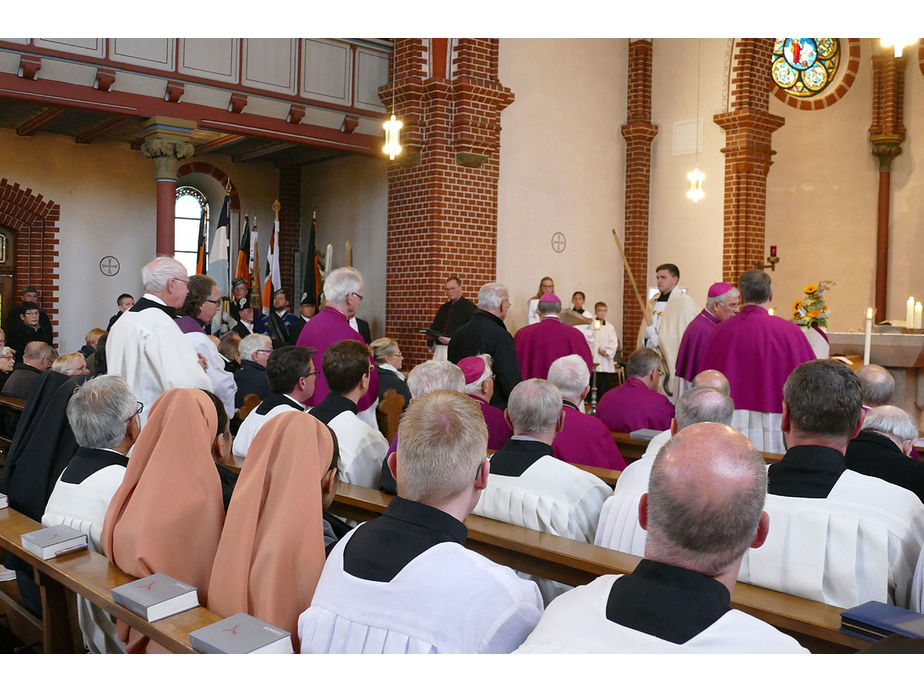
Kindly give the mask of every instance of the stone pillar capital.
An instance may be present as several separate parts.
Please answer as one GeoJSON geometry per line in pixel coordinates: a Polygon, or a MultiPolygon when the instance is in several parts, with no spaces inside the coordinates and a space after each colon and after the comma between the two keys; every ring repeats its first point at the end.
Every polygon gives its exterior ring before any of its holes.
{"type": "Polygon", "coordinates": [[[901,154],[901,144],[904,138],[902,135],[871,135],[870,140],[872,147],[872,154],[878,158],[879,162],[879,171],[890,171],[892,162],[895,158],[901,154]]]}
{"type": "Polygon", "coordinates": [[[173,118],[155,117],[143,122],[142,129],[145,139],[141,146],[141,151],[144,156],[153,160],[155,164],[156,178],[161,179],[168,178],[175,179],[179,165],[182,160],[193,156],[195,149],[194,145],[188,141],[189,136],[196,127],[196,122],[173,118]]]}

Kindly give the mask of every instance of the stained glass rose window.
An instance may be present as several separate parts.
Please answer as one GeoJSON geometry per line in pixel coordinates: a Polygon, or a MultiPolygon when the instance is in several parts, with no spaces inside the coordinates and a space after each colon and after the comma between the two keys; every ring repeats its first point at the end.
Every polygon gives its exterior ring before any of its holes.
{"type": "Polygon", "coordinates": [[[840,60],[840,49],[839,40],[834,38],[780,38],[775,40],[771,69],[772,80],[784,91],[797,97],[813,97],[831,83],[837,71],[840,60]]]}

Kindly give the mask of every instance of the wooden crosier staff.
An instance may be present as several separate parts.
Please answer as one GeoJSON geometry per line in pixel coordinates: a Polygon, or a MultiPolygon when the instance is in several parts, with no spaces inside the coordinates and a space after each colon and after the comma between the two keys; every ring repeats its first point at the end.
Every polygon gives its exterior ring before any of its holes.
{"type": "MultiPolygon", "coordinates": [[[[625,269],[629,277],[632,288],[641,308],[643,318],[647,326],[651,326],[651,321],[647,304],[643,299],[638,287],[621,242],[615,229],[612,229],[612,233],[624,263],[625,269]]],[[[668,396],[674,396],[669,387],[670,368],[665,356],[659,344],[655,349],[662,363],[664,381],[662,385],[665,392],[668,396]]]]}

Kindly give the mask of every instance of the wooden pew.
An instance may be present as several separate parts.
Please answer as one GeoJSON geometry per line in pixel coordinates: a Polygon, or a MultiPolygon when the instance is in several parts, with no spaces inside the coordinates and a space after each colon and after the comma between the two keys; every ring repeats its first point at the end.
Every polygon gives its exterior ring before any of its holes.
{"type": "Polygon", "coordinates": [[[0,547],[22,558],[35,568],[43,596],[43,651],[47,653],[83,652],[83,646],[75,615],[75,594],[80,595],[149,637],[172,652],[194,653],[188,637],[189,632],[208,625],[222,619],[219,615],[200,607],[151,623],[114,602],[111,596],[111,589],[136,579],[120,570],[103,555],[90,549],[48,560],[40,559],[22,548],[20,540],[21,534],[41,528],[41,524],[8,508],[0,510],[0,547]]]}
{"type": "MultiPolygon", "coordinates": [[[[633,461],[642,457],[650,441],[634,439],[627,433],[619,432],[610,432],[613,438],[626,461],[633,461]]],[[[764,452],[760,452],[764,459],[769,464],[779,461],[782,457],[780,453],[764,452]]]]}
{"type": "MultiPolygon", "coordinates": [[[[583,585],[604,574],[624,574],[634,571],[640,557],[470,514],[465,523],[468,528],[467,547],[509,567],[571,585],[583,585]]],[[[813,652],[826,653],[850,652],[867,647],[869,643],[839,631],[841,608],[738,582],[732,594],[732,606],[748,613],[788,633],[813,652]]],[[[393,496],[354,485],[340,484],[331,512],[358,521],[367,521],[380,515],[393,496]]]]}

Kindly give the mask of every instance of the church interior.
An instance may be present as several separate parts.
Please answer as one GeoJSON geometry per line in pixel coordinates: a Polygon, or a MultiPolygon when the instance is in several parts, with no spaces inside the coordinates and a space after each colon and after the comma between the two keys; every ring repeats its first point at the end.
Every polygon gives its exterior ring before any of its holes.
{"type": "MultiPolygon", "coordinates": [[[[361,272],[365,284],[358,315],[369,323],[372,339],[389,336],[400,343],[406,371],[431,357],[423,329],[443,302],[446,277],[458,276],[464,296],[474,301],[482,284],[496,281],[508,287],[511,306],[504,323],[511,335],[527,324],[527,305],[546,276],[564,302],[582,291],[589,307],[605,301],[624,357],[635,351],[644,301],[655,296],[655,268],[667,262],[680,267],[679,285],[701,310],[715,282],[736,284],[743,271],[763,267],[772,278],[772,310],[788,320],[808,285],[824,284],[832,351],[861,354],[867,309],[874,323],[905,327],[908,298],[924,296],[915,248],[924,244],[924,180],[916,177],[924,146],[914,124],[924,124],[924,40],[893,48],[874,38],[787,39],[757,38],[0,38],[0,315],[6,316],[26,286],[37,287],[61,354],[79,350],[89,329],[106,327],[120,293],[142,296],[141,270],[153,257],[194,252],[196,238],[177,221],[177,198],[188,189],[207,216],[209,247],[228,197],[232,265],[246,224],[256,236],[261,279],[277,220],[282,284],[294,313],[306,288],[305,265],[311,236],[331,269],[349,265],[361,272]],[[385,154],[383,124],[392,116],[401,121],[400,154],[385,154]]],[[[918,383],[918,349],[899,353],[874,333],[873,361],[907,369],[896,380],[896,399],[924,422],[924,377],[918,383]]],[[[851,651],[813,611],[801,633],[821,651],[851,651]]],[[[735,604],[760,614],[771,609],[747,591],[735,595],[735,604]]],[[[362,517],[361,500],[339,507],[362,517]]],[[[229,277],[218,278],[221,296],[229,296],[229,277]]],[[[789,615],[769,621],[791,627],[789,615]]]]}

